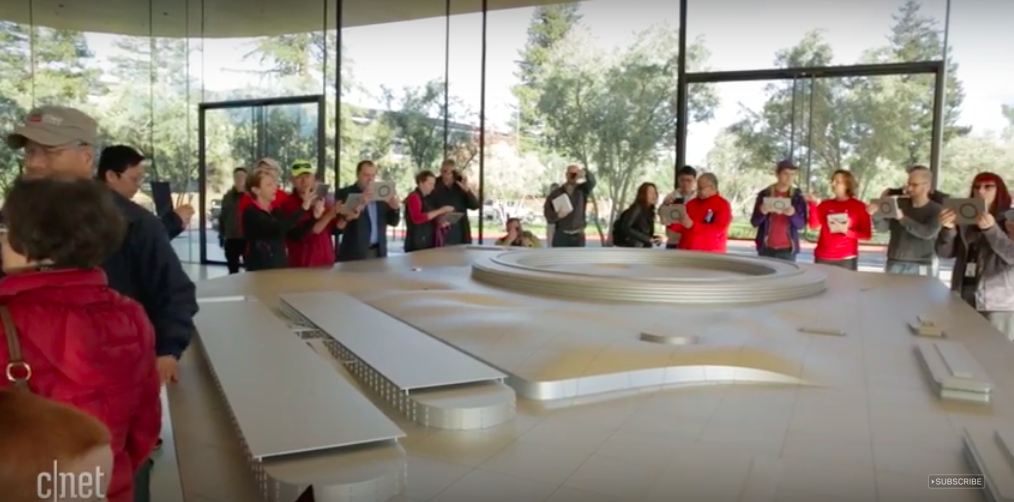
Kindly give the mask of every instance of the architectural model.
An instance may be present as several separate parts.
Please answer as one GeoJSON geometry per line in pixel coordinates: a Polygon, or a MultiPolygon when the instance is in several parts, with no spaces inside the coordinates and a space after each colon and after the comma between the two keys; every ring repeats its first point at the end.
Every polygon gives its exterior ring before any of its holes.
{"type": "MultiPolygon", "coordinates": [[[[756,258],[671,251],[616,249],[514,249],[485,246],[461,246],[341,265],[332,270],[283,270],[241,274],[200,283],[199,343],[182,361],[180,385],[169,394],[184,489],[211,501],[261,500],[292,502],[310,485],[318,501],[432,500],[437,502],[602,500],[668,502],[676,492],[685,500],[813,501],[980,500],[982,491],[926,489],[927,475],[974,473],[966,458],[966,426],[995,427],[1014,419],[1012,392],[1014,347],[985,320],[933,278],[860,273],[756,258]],[[932,311],[937,326],[963,326],[943,341],[912,336],[908,321],[932,311]]],[[[1011,471],[995,470],[993,484],[1014,483],[1011,471]]]]}

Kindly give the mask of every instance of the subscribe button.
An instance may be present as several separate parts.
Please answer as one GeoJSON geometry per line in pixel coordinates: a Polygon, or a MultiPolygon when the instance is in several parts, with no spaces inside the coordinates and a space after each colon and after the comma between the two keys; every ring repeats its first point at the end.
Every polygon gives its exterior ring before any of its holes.
{"type": "Polygon", "coordinates": [[[984,489],[984,477],[980,474],[968,474],[966,475],[928,475],[928,487],[932,489],[984,489]]]}

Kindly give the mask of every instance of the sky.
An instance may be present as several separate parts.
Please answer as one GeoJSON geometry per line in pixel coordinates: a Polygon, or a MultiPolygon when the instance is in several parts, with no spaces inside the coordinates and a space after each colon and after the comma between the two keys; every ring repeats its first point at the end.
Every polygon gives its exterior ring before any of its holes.
{"type": "MultiPolygon", "coordinates": [[[[770,68],[777,50],[795,45],[809,30],[820,29],[835,51],[835,64],[855,64],[864,50],[885,44],[892,18],[904,0],[691,0],[688,16],[688,40],[701,39],[712,53],[707,63],[712,71],[770,68]]],[[[980,133],[1002,129],[1006,123],[999,110],[1002,103],[1014,104],[1014,37],[1009,36],[1009,20],[1014,18],[1014,0],[959,0],[951,11],[950,44],[966,94],[960,121],[980,133]]],[[[354,79],[368,92],[378,96],[382,85],[395,89],[420,85],[444,75],[446,21],[443,17],[344,29],[343,36],[352,64],[354,79]]],[[[525,45],[532,7],[489,12],[487,22],[486,122],[507,130],[512,123],[514,73],[519,50],[525,45]]],[[[678,3],[674,0],[594,0],[582,2],[583,23],[600,47],[609,49],[629,45],[635,33],[662,22],[678,27],[678,3]]],[[[481,13],[452,16],[450,23],[450,53],[448,68],[451,93],[478,114],[481,95],[481,13]]],[[[737,120],[743,106],[756,110],[764,103],[763,82],[718,84],[721,105],[710,123],[689,123],[688,164],[701,164],[719,131],[737,120]]],[[[220,91],[234,88],[237,77],[259,69],[257,62],[242,58],[253,47],[251,39],[204,39],[202,72],[205,89],[220,91]]],[[[89,43],[99,58],[114,56],[113,35],[88,34],[89,43]]],[[[922,0],[922,12],[944,22],[946,9],[945,0],[922,0]]],[[[384,105],[363,95],[349,99],[359,105],[379,107],[384,105]]]]}

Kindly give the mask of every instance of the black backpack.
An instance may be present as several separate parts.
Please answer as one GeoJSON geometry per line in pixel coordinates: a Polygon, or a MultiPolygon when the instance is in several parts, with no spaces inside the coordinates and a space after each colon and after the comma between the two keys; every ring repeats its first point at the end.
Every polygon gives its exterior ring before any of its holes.
{"type": "Polygon", "coordinates": [[[612,225],[610,234],[610,240],[613,246],[624,247],[629,247],[629,245],[625,222],[632,216],[630,212],[638,209],[636,205],[627,208],[618,215],[612,225]]]}

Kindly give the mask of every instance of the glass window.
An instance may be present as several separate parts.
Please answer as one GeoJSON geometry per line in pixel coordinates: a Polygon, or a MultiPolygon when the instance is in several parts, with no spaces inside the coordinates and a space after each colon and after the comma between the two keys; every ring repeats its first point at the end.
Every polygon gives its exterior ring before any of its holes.
{"type": "MultiPolygon", "coordinates": [[[[653,180],[663,192],[672,188],[676,121],[675,97],[678,47],[678,4],[643,0],[600,0],[491,11],[487,36],[489,64],[486,72],[487,122],[501,143],[492,147],[486,164],[485,195],[492,203],[491,236],[502,232],[505,218],[519,215],[537,236],[547,236],[544,203],[554,183],[564,183],[566,167],[573,164],[588,170],[597,182],[586,210],[588,226],[584,231],[589,246],[597,246],[608,237],[612,221],[631,202],[640,183],[653,180]]],[[[714,104],[696,100],[694,115],[709,115],[714,104]]],[[[701,64],[707,53],[692,47],[694,64],[701,64]]]]}

